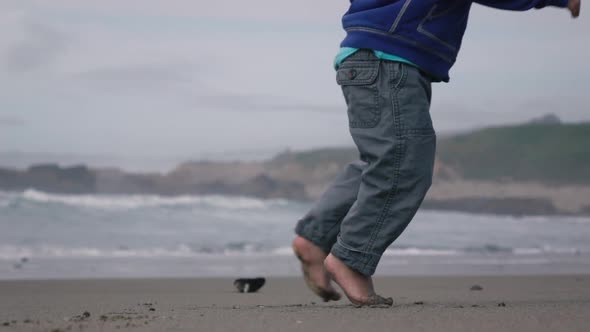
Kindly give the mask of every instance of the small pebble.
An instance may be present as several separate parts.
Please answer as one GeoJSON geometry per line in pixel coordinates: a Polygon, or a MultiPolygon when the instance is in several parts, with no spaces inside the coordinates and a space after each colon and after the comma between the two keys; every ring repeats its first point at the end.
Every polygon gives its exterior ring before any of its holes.
{"type": "Polygon", "coordinates": [[[498,307],[506,307],[506,304],[503,302],[502,302],[498,304],[498,307]]]}
{"type": "Polygon", "coordinates": [[[473,285],[470,289],[472,291],[479,291],[483,290],[483,287],[479,285],[475,284],[477,285],[473,285]]]}
{"type": "Polygon", "coordinates": [[[475,304],[474,305],[470,306],[474,308],[481,307],[479,305],[475,304]]]}
{"type": "Polygon", "coordinates": [[[424,305],[424,302],[422,301],[418,301],[413,303],[416,305],[424,305]]]}
{"type": "Polygon", "coordinates": [[[149,311],[156,311],[156,309],[152,307],[153,308],[149,308],[149,311]]]}
{"type": "Polygon", "coordinates": [[[236,305],[235,305],[231,308],[235,309],[239,309],[240,307],[236,305]]]}
{"type": "Polygon", "coordinates": [[[85,318],[88,318],[92,315],[87,311],[86,311],[81,315],[85,318]]]}
{"type": "Polygon", "coordinates": [[[10,323],[9,322],[5,322],[1,325],[6,326],[10,326],[10,323]]]}

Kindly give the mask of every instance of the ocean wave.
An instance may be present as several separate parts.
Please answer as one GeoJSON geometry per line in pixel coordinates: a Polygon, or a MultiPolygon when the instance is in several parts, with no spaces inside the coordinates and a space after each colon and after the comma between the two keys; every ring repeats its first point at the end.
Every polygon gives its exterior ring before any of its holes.
{"type": "MultiPolygon", "coordinates": [[[[389,248],[384,252],[384,256],[443,256],[460,255],[465,253],[460,250],[444,249],[429,249],[413,247],[409,247],[407,248],[389,248]]],[[[272,249],[272,253],[277,255],[288,256],[293,255],[293,249],[290,247],[280,247],[273,250],[272,249]]]]}
{"type": "MultiPolygon", "coordinates": [[[[157,247],[151,248],[130,248],[123,246],[116,248],[70,247],[51,245],[29,246],[20,246],[6,245],[0,246],[0,260],[18,260],[24,257],[29,258],[188,258],[214,256],[266,255],[277,256],[293,256],[292,248],[287,246],[271,249],[255,244],[249,244],[239,245],[231,243],[218,248],[197,248],[193,246],[183,244],[170,248],[157,247]]],[[[547,254],[570,255],[576,255],[587,253],[575,248],[555,248],[551,247],[535,248],[518,248],[508,251],[496,252],[498,251],[487,252],[479,251],[475,252],[469,249],[456,250],[452,249],[433,249],[409,247],[407,248],[390,248],[385,251],[384,256],[389,257],[395,256],[399,257],[418,256],[430,257],[437,256],[483,256],[492,257],[517,256],[535,256],[547,254]]]]}
{"type": "Polygon", "coordinates": [[[0,208],[7,207],[8,207],[13,200],[15,196],[15,194],[13,193],[11,193],[0,191],[0,208]]]}
{"type": "MultiPolygon", "coordinates": [[[[248,197],[212,195],[206,195],[200,196],[194,195],[172,196],[148,195],[78,195],[52,194],[32,189],[29,189],[21,193],[17,196],[12,196],[12,199],[21,199],[30,202],[60,204],[70,206],[101,209],[135,209],[149,207],[190,207],[194,206],[199,207],[207,207],[231,210],[262,210],[278,206],[283,206],[288,204],[288,200],[276,199],[270,199],[266,200],[248,197]]],[[[5,196],[4,202],[8,201],[5,196]]]]}
{"type": "Polygon", "coordinates": [[[462,251],[447,249],[430,249],[410,247],[408,248],[391,248],[386,250],[384,254],[386,256],[447,256],[460,255],[462,251]]]}
{"type": "Polygon", "coordinates": [[[187,258],[205,256],[221,255],[225,256],[257,253],[259,251],[246,249],[236,250],[231,248],[219,249],[208,249],[196,250],[190,246],[186,245],[180,245],[173,248],[129,248],[123,247],[112,249],[104,248],[82,247],[44,246],[29,247],[11,246],[0,246],[0,259],[7,260],[11,260],[20,259],[24,257],[29,258],[187,258]]]}
{"type": "MultiPolygon", "coordinates": [[[[437,256],[482,255],[514,255],[518,256],[531,255],[554,254],[580,254],[585,252],[578,248],[560,248],[548,246],[529,248],[510,248],[491,245],[485,245],[480,247],[471,247],[456,249],[443,249],[421,248],[417,247],[389,248],[384,252],[384,256],[437,256]]],[[[272,250],[272,253],[278,255],[292,255],[292,247],[280,247],[272,250]]]]}

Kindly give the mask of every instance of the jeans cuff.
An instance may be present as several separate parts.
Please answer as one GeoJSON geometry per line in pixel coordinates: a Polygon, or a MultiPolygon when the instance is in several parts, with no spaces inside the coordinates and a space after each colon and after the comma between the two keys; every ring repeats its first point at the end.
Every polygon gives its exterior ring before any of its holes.
{"type": "Polygon", "coordinates": [[[307,223],[305,223],[303,219],[297,223],[295,229],[295,233],[311,242],[317,246],[323,251],[327,254],[331,252],[331,245],[326,244],[319,236],[315,235],[313,231],[306,227],[307,223]]]}
{"type": "Polygon", "coordinates": [[[338,258],[345,264],[352,269],[366,276],[372,276],[375,272],[376,268],[381,256],[373,254],[357,251],[349,248],[345,245],[343,245],[339,237],[337,241],[333,246],[331,250],[331,254],[338,258]]]}

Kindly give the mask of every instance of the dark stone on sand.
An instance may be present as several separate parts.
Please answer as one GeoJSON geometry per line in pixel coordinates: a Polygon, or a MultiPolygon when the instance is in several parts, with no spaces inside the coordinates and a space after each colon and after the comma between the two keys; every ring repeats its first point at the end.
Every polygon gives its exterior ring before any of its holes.
{"type": "Polygon", "coordinates": [[[82,313],[82,314],[74,316],[69,321],[80,322],[87,320],[91,316],[90,312],[86,311],[82,313]]]}
{"type": "Polygon", "coordinates": [[[153,308],[149,308],[149,311],[156,311],[156,309],[152,307],[153,308]]]}
{"type": "Polygon", "coordinates": [[[470,307],[476,308],[481,307],[479,305],[475,304],[470,307]]]}
{"type": "Polygon", "coordinates": [[[9,322],[5,322],[1,325],[6,326],[10,326],[10,323],[9,322]]]}
{"type": "Polygon", "coordinates": [[[413,303],[416,305],[424,305],[424,302],[422,301],[417,301],[413,303]]]}
{"type": "Polygon", "coordinates": [[[256,292],[262,287],[263,287],[266,281],[265,278],[239,278],[241,279],[237,279],[234,281],[234,285],[240,293],[251,293],[256,292]]]}
{"type": "Polygon", "coordinates": [[[471,286],[470,290],[473,291],[482,291],[483,289],[483,287],[479,285],[476,284],[476,285],[471,286]]]}
{"type": "Polygon", "coordinates": [[[20,263],[26,263],[30,260],[29,259],[28,257],[22,257],[20,261],[22,262],[20,263]]]}
{"type": "Polygon", "coordinates": [[[502,302],[498,304],[498,307],[506,307],[506,304],[503,302],[502,302]]]}

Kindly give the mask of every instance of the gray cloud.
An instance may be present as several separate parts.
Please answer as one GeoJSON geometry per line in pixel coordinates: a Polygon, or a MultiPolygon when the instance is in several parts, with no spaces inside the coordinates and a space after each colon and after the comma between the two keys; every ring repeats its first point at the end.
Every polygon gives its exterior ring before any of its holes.
{"type": "Polygon", "coordinates": [[[148,15],[194,16],[235,18],[242,19],[262,19],[306,21],[316,21],[325,22],[327,17],[337,22],[346,8],[349,1],[337,0],[325,0],[321,1],[311,0],[290,1],[258,0],[242,1],[220,0],[216,1],[196,0],[179,0],[167,2],[159,0],[134,0],[120,1],[114,0],[92,1],[66,0],[54,0],[49,3],[40,0],[30,1],[37,7],[49,6],[54,8],[88,10],[103,14],[118,14],[122,12],[128,13],[148,15]]]}
{"type": "Polygon", "coordinates": [[[197,97],[196,102],[197,106],[205,106],[223,110],[255,111],[260,112],[289,111],[324,112],[336,112],[341,111],[345,108],[344,104],[340,105],[325,105],[309,103],[305,103],[285,97],[270,95],[247,95],[226,94],[222,95],[209,95],[197,97]]]}
{"type": "Polygon", "coordinates": [[[21,118],[17,116],[11,115],[0,115],[0,126],[5,127],[10,127],[23,126],[26,122],[21,118]]]}
{"type": "Polygon", "coordinates": [[[47,67],[51,65],[57,60],[59,56],[68,46],[68,40],[65,35],[59,32],[50,26],[39,23],[31,23],[25,25],[25,38],[8,48],[3,55],[4,66],[10,71],[21,73],[47,67]]]}
{"type": "MultiPolygon", "coordinates": [[[[92,89],[99,89],[103,91],[116,92],[126,92],[130,91],[145,92],[161,91],[178,89],[178,85],[197,85],[197,80],[194,73],[198,71],[195,65],[184,63],[171,63],[169,64],[133,64],[99,68],[90,70],[73,75],[74,79],[78,80],[92,89]]],[[[182,90],[174,90],[179,94],[182,90]]]]}
{"type": "MultiPolygon", "coordinates": [[[[3,120],[0,141],[15,142],[15,149],[30,151],[139,154],[149,155],[211,153],[241,149],[305,148],[350,143],[345,104],[339,87],[335,84],[332,61],[344,33],[338,21],[350,2],[339,0],[282,2],[257,0],[251,2],[187,0],[164,2],[159,0],[99,1],[57,0],[49,2],[40,0],[9,0],[12,6],[0,5],[0,71],[9,75],[0,75],[0,110],[35,120],[34,125],[15,127],[20,121],[3,120]],[[38,22],[34,26],[23,22],[38,22]]],[[[588,120],[584,79],[590,75],[588,44],[579,42],[579,32],[590,29],[590,19],[570,20],[565,10],[549,9],[532,13],[509,13],[476,6],[474,10],[459,60],[452,72],[452,83],[434,85],[432,114],[438,133],[506,123],[522,122],[552,111],[568,122],[588,120]]]]}
{"type": "Polygon", "coordinates": [[[187,72],[174,66],[140,65],[132,65],[128,66],[124,66],[98,69],[81,73],[79,77],[97,81],[128,81],[132,82],[143,81],[169,81],[186,82],[191,80],[191,75],[187,72]]]}

